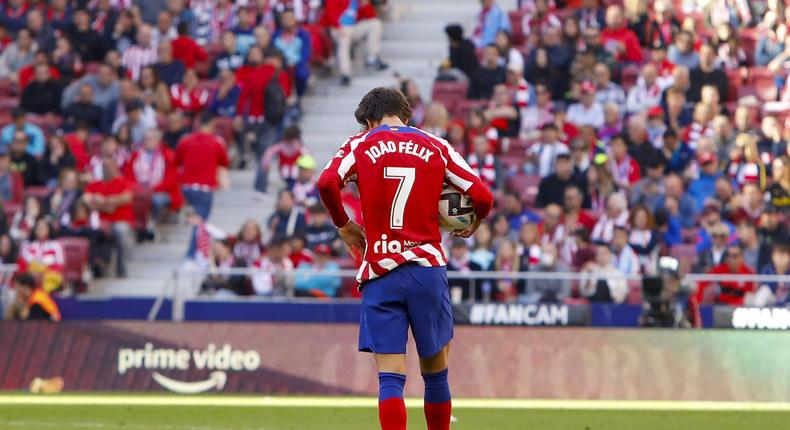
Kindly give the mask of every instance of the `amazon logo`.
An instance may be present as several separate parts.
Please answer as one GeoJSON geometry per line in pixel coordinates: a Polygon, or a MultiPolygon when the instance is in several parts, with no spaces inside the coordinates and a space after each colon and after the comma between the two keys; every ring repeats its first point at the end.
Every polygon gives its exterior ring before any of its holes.
{"type": "Polygon", "coordinates": [[[164,348],[156,348],[150,343],[146,343],[143,348],[119,348],[117,368],[118,373],[122,375],[131,370],[139,369],[152,370],[152,379],[164,388],[177,393],[192,394],[208,391],[214,389],[221,391],[224,387],[227,377],[227,372],[254,371],[260,367],[261,361],[260,354],[254,350],[235,350],[228,343],[219,347],[213,344],[208,344],[204,350],[195,350],[164,348]],[[209,379],[202,381],[178,381],[164,375],[161,371],[176,370],[191,370],[189,369],[210,370],[209,379]]]}

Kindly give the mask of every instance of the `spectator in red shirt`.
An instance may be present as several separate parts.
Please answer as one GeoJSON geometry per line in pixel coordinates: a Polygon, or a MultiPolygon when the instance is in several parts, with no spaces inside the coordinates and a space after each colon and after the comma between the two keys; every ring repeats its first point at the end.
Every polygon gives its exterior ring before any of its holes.
{"type": "Polygon", "coordinates": [[[192,114],[196,114],[204,110],[210,99],[210,91],[206,88],[200,87],[197,73],[194,69],[190,69],[185,72],[183,83],[172,84],[170,88],[171,104],[174,109],[183,111],[192,114]]]}
{"type": "Polygon", "coordinates": [[[183,62],[187,69],[192,69],[197,62],[207,61],[208,57],[206,51],[191,38],[189,36],[188,22],[180,22],[177,26],[178,37],[172,40],[173,54],[173,58],[183,62]]]}
{"type": "MultiPolygon", "coordinates": [[[[195,211],[198,216],[204,220],[209,218],[213,202],[213,192],[218,186],[218,177],[229,164],[225,143],[213,133],[213,117],[206,112],[201,117],[199,130],[184,137],[176,148],[175,161],[179,174],[179,183],[186,201],[195,211]]],[[[196,248],[196,239],[194,230],[188,253],[189,258],[194,257],[196,248]]]]}
{"type": "Polygon", "coordinates": [[[642,52],[638,37],[634,32],[627,27],[621,6],[617,5],[612,5],[607,8],[605,17],[606,27],[601,33],[601,38],[604,48],[612,53],[618,61],[625,61],[637,63],[641,62],[642,58],[642,52]]]}
{"type": "Polygon", "coordinates": [[[174,210],[178,210],[184,202],[178,183],[174,152],[162,143],[162,133],[157,129],[149,129],[145,134],[142,147],[132,153],[130,160],[125,166],[125,176],[136,185],[151,192],[152,214],[154,222],[158,219],[164,209],[169,207],[174,210]]]}
{"type": "Polygon", "coordinates": [[[34,57],[33,62],[21,68],[19,72],[19,90],[21,91],[33,80],[36,66],[41,65],[45,65],[49,66],[50,74],[50,79],[57,80],[61,78],[61,74],[57,67],[51,64],[49,55],[46,51],[38,50],[34,57]]]}
{"type": "MultiPolygon", "coordinates": [[[[718,292],[714,294],[715,302],[732,306],[742,306],[747,294],[753,293],[755,289],[755,283],[752,281],[720,281],[714,283],[719,285],[718,292]]],[[[745,264],[743,257],[743,250],[741,245],[735,244],[729,246],[721,263],[715,266],[707,272],[708,274],[723,275],[753,275],[756,273],[754,269],[745,264]]],[[[706,294],[706,289],[715,282],[705,281],[699,283],[698,289],[696,295],[697,302],[701,303],[706,294]]]]}
{"type": "Polygon", "coordinates": [[[132,206],[133,194],[132,184],[122,176],[117,164],[113,158],[105,158],[103,162],[103,180],[88,184],[83,195],[83,200],[90,209],[97,211],[102,222],[109,225],[117,260],[116,273],[118,277],[126,277],[125,261],[131,253],[135,242],[134,221],[134,215],[132,206]]]}

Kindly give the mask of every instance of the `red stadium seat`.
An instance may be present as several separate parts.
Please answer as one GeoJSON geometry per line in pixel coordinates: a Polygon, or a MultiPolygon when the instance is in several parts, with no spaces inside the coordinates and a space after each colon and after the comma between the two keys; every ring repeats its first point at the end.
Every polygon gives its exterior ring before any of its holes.
{"type": "Polygon", "coordinates": [[[438,81],[433,84],[432,97],[432,101],[442,102],[446,108],[448,112],[454,112],[458,103],[465,99],[468,88],[468,82],[450,82],[438,81]]]}
{"type": "Polygon", "coordinates": [[[13,83],[8,79],[0,79],[0,96],[8,95],[12,95],[13,85],[13,83]]]}
{"type": "Polygon", "coordinates": [[[87,281],[89,276],[88,266],[89,260],[89,249],[90,243],[87,238],[77,237],[62,237],[57,240],[63,248],[65,261],[63,274],[66,281],[73,284],[87,281]]]}
{"type": "Polygon", "coordinates": [[[679,270],[681,274],[685,274],[690,273],[693,266],[697,261],[698,255],[695,244],[678,244],[672,246],[670,249],[670,255],[678,260],[679,264],[679,270]]]}
{"type": "Polygon", "coordinates": [[[229,117],[223,117],[219,116],[214,121],[214,133],[224,139],[227,146],[231,146],[235,140],[234,137],[233,123],[233,119],[229,117]]]}
{"type": "Polygon", "coordinates": [[[512,39],[513,45],[517,46],[521,46],[526,42],[527,36],[524,32],[523,27],[522,21],[525,14],[524,11],[518,10],[508,12],[508,17],[510,22],[512,34],[512,39]]]}
{"type": "Polygon", "coordinates": [[[30,186],[25,188],[25,196],[30,197],[35,197],[40,200],[46,199],[52,192],[53,188],[48,187],[44,186],[30,186]]]}
{"type": "Polygon", "coordinates": [[[482,108],[486,106],[488,102],[487,100],[461,100],[456,106],[455,110],[453,112],[453,117],[458,118],[465,121],[471,111],[478,108],[482,108]]]}
{"type": "Polygon", "coordinates": [[[518,193],[521,197],[523,202],[529,207],[534,207],[535,201],[538,191],[538,186],[541,179],[539,175],[530,175],[519,173],[508,177],[506,181],[506,190],[518,193]]]}
{"type": "Polygon", "coordinates": [[[20,101],[18,97],[8,96],[0,96],[0,111],[7,112],[19,106],[20,101]]]}

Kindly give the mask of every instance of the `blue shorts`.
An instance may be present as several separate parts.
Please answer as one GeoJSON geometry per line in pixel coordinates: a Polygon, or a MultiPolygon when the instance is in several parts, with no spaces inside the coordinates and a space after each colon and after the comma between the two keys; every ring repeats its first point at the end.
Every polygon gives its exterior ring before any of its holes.
{"type": "Polygon", "coordinates": [[[360,323],[359,350],[382,354],[405,354],[408,337],[408,330],[411,326],[419,357],[434,357],[453,338],[453,316],[446,271],[446,267],[423,267],[412,263],[397,268],[382,277],[364,283],[362,290],[362,307],[360,323]]]}

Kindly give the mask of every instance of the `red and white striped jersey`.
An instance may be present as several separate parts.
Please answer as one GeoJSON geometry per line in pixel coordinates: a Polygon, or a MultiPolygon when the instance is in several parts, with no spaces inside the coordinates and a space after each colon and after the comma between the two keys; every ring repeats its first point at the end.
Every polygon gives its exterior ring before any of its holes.
{"type": "Polygon", "coordinates": [[[412,263],[428,267],[446,266],[446,258],[440,246],[441,238],[438,222],[438,204],[443,185],[447,181],[467,193],[473,202],[478,215],[485,219],[493,203],[491,192],[461,156],[444,140],[414,127],[383,125],[347,139],[325,168],[319,181],[321,197],[336,226],[341,227],[349,221],[342,204],[340,190],[348,181],[355,181],[359,190],[366,233],[367,247],[357,277],[359,283],[381,276],[403,264],[412,263]]]}

